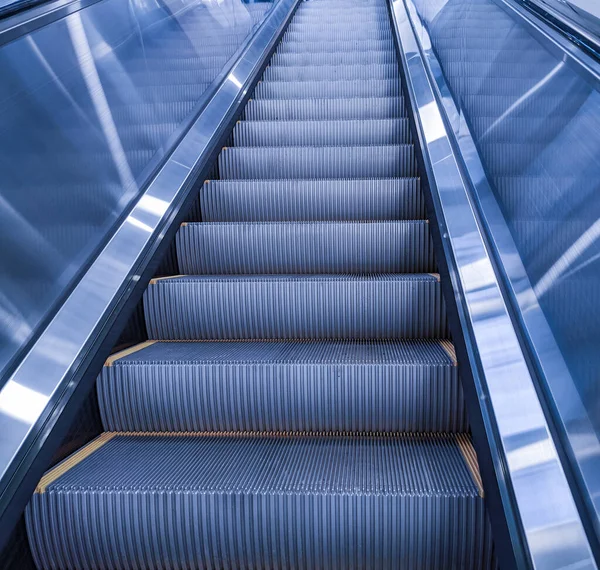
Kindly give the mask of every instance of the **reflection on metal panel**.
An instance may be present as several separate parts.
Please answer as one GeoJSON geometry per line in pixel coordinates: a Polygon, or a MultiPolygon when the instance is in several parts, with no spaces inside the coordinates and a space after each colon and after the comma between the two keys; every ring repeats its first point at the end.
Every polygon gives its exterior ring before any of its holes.
{"type": "MultiPolygon", "coordinates": [[[[195,176],[208,162],[233,117],[296,5],[297,0],[280,0],[234,63],[231,73],[238,81],[222,81],[204,107],[131,210],[57,312],[0,391],[0,508],[1,529],[10,529],[15,513],[19,513],[27,499],[27,492],[23,493],[23,473],[36,478],[43,470],[38,454],[50,436],[66,406],[71,403],[79,387],[76,373],[81,372],[82,362],[110,324],[115,312],[139,279],[146,265],[148,252],[165,238],[169,225],[189,193],[195,176]],[[30,407],[22,407],[24,397],[30,407]]],[[[123,116],[143,122],[176,105],[152,106],[150,114],[144,105],[128,105],[123,116]]],[[[71,192],[64,201],[64,213],[56,206],[53,214],[62,221],[66,233],[72,231],[67,216],[72,214],[68,203],[80,195],[71,192]]],[[[105,193],[100,195],[86,194],[90,198],[107,199],[105,193]]],[[[0,531],[0,549],[6,536],[0,531]]],[[[111,104],[111,109],[115,117],[117,107],[111,104]]],[[[87,150],[86,141],[82,139],[82,148],[87,150]]],[[[111,164],[112,156],[106,158],[106,164],[111,164]]],[[[75,163],[72,167],[76,170],[82,165],[75,163]]],[[[89,42],[93,53],[96,44],[89,42]]],[[[88,89],[83,80],[79,86],[88,89]]],[[[56,162],[63,158],[58,152],[56,162]]],[[[132,161],[127,159],[133,173],[132,161]]],[[[113,167],[113,176],[119,176],[113,167]]],[[[92,208],[82,212],[95,212],[92,208]]]]}
{"type": "MultiPolygon", "coordinates": [[[[416,111],[425,143],[424,154],[431,167],[443,236],[450,244],[454,261],[451,267],[455,286],[477,353],[475,365],[483,371],[484,383],[478,390],[480,405],[492,415],[493,430],[487,436],[498,445],[505,463],[498,458],[495,468],[500,487],[507,486],[515,500],[515,505],[504,497],[504,508],[522,530],[529,558],[535,568],[596,568],[586,534],[521,347],[500,288],[484,235],[474,213],[472,199],[462,178],[452,145],[446,133],[444,119],[426,68],[432,46],[426,30],[421,27],[413,3],[405,0],[414,19],[409,20],[404,0],[394,0],[393,9],[403,50],[409,87],[414,95],[416,111]],[[423,41],[419,47],[414,30],[423,41]]],[[[490,17],[491,29],[472,27],[467,32],[460,29],[460,17],[453,27],[445,19],[447,10],[462,5],[461,18],[468,19],[471,7],[484,5],[481,1],[449,0],[442,5],[423,1],[418,4],[433,17],[433,22],[441,21],[438,31],[440,37],[460,53],[464,46],[478,37],[478,50],[473,53],[473,61],[464,62],[459,56],[453,71],[458,88],[471,88],[486,101],[499,106],[498,99],[515,87],[510,76],[491,90],[478,75],[470,84],[470,69],[493,70],[486,46],[511,25],[490,17]]],[[[505,68],[507,75],[519,69],[520,60],[505,68]]],[[[504,156],[496,150],[496,164],[505,168],[504,156]]],[[[463,118],[455,115],[449,118],[459,130],[463,118]]],[[[494,121],[495,115],[481,113],[484,118],[494,121]]]]}
{"type": "Polygon", "coordinates": [[[597,196],[600,185],[600,96],[589,74],[578,73],[568,53],[559,58],[559,50],[541,32],[525,24],[490,0],[450,0],[431,18],[429,2],[415,0],[415,18],[420,23],[422,40],[431,47],[429,63],[459,144],[484,217],[500,257],[535,356],[538,361],[565,430],[596,528],[600,532],[599,477],[600,385],[597,381],[600,352],[597,341],[600,331],[600,202],[597,196]]]}
{"type": "Polygon", "coordinates": [[[32,338],[41,320],[46,316],[80,270],[106,241],[111,229],[184,128],[188,117],[205,102],[207,90],[260,22],[272,4],[267,2],[246,4],[238,0],[200,2],[196,0],[170,0],[163,2],[104,0],[5,45],[0,48],[0,241],[2,245],[0,281],[0,374],[19,349],[32,338]]]}

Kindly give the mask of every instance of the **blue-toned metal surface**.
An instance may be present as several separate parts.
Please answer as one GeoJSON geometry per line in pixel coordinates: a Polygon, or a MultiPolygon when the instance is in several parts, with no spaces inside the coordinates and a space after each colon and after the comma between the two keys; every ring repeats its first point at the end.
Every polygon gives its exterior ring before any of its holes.
{"type": "MultiPolygon", "coordinates": [[[[405,109],[402,97],[395,96],[393,97],[380,97],[366,98],[362,97],[330,99],[272,99],[250,100],[245,110],[247,120],[313,120],[376,119],[405,116],[405,109]]],[[[382,53],[393,53],[393,47],[391,44],[388,50],[382,53]]]]}
{"type": "Polygon", "coordinates": [[[206,101],[202,97],[268,10],[272,3],[243,4],[238,0],[217,3],[177,0],[161,4],[126,3],[119,0],[104,0],[0,47],[0,149],[0,241],[2,245],[1,265],[11,270],[0,273],[0,374],[18,351],[39,332],[38,328],[79,273],[105,243],[115,223],[120,219],[184,128],[186,119],[206,101]]]}
{"type": "Polygon", "coordinates": [[[348,221],[381,220],[419,220],[425,218],[425,207],[418,177],[401,179],[275,180],[219,180],[207,181],[201,188],[199,197],[203,220],[209,222],[242,221],[275,221],[344,220],[348,221]]]}
{"type": "Polygon", "coordinates": [[[540,23],[531,22],[511,4],[502,9],[494,3],[457,1],[448,4],[432,19],[421,2],[417,2],[425,26],[420,33],[433,50],[428,60],[478,197],[480,209],[492,237],[527,336],[548,390],[552,407],[558,411],[556,421],[566,434],[568,454],[574,459],[575,472],[581,482],[596,532],[600,534],[600,441],[600,392],[595,372],[600,361],[595,338],[599,332],[600,309],[595,302],[600,285],[599,245],[596,238],[599,209],[594,194],[600,183],[600,95],[594,86],[600,67],[583,54],[559,51],[564,46],[540,23]],[[486,67],[482,67],[481,40],[468,35],[471,28],[488,29],[490,20],[501,24],[495,37],[485,39],[486,67]],[[457,49],[440,29],[450,27],[469,38],[457,49]],[[490,107],[488,93],[496,93],[494,106],[490,107]],[[457,80],[458,68],[463,75],[457,80]]]}
{"type": "Polygon", "coordinates": [[[401,567],[406,570],[483,569],[492,568],[492,545],[479,483],[471,474],[477,463],[467,435],[307,435],[207,434],[189,435],[104,435],[104,444],[52,481],[42,482],[27,511],[27,521],[38,568],[200,568],[389,569],[401,567]],[[239,477],[239,467],[244,465],[244,477],[239,477]]]}
{"type": "Polygon", "coordinates": [[[599,55],[600,39],[600,4],[595,0],[519,0],[527,7],[531,7],[539,13],[555,22],[568,33],[572,33],[576,39],[590,46],[595,53],[599,55]]]}
{"type": "Polygon", "coordinates": [[[61,307],[49,325],[0,391],[0,518],[3,530],[9,530],[12,523],[5,515],[14,516],[27,500],[20,487],[23,476],[39,473],[46,467],[35,462],[36,458],[78,385],[73,379],[83,359],[94,350],[94,344],[115,307],[137,282],[147,260],[145,256],[164,236],[178,209],[188,193],[197,171],[214,151],[214,145],[220,140],[260,69],[296,5],[296,0],[281,0],[274,8],[194,123],[113,236],[61,307]]]}
{"type": "Polygon", "coordinates": [[[358,274],[381,273],[424,273],[436,271],[429,225],[426,220],[411,221],[329,222],[274,222],[184,223],[177,234],[177,248],[180,271],[184,274],[286,274],[353,273],[358,274]]]}
{"type": "MultiPolygon", "coordinates": [[[[425,159],[431,168],[434,199],[443,237],[447,241],[454,288],[460,301],[459,312],[467,337],[477,350],[470,353],[471,367],[482,372],[483,376],[476,375],[476,392],[483,411],[487,441],[500,452],[493,467],[501,492],[500,498],[509,522],[510,540],[516,548],[523,537],[527,555],[517,551],[517,564],[524,567],[530,564],[537,568],[597,568],[586,534],[521,347],[504,299],[482,229],[478,223],[470,193],[463,179],[443,118],[443,108],[436,98],[434,85],[429,77],[425,58],[432,44],[420,45],[407,12],[407,4],[414,13],[414,7],[411,1],[393,0],[393,12],[406,68],[408,87],[413,96],[418,124],[424,143],[425,159]]],[[[479,47],[472,52],[475,60],[448,66],[460,87],[475,89],[472,101],[480,101],[483,119],[502,104],[503,99],[522,86],[517,77],[525,67],[531,73],[544,67],[527,62],[527,54],[521,59],[524,35],[516,32],[505,45],[518,53],[514,66],[498,66],[506,76],[492,87],[486,84],[487,73],[475,80],[468,75],[475,70],[487,70],[490,78],[495,79],[493,49],[491,57],[489,48],[500,37],[515,30],[515,25],[487,15],[467,32],[459,29],[471,14],[466,0],[418,4],[436,22],[444,8],[460,4],[466,6],[454,25],[440,23],[439,36],[459,55],[471,41],[479,47]]],[[[527,151],[504,156],[502,142],[495,150],[495,163],[501,169],[513,164],[527,165],[535,149],[524,143],[519,147],[527,151]]],[[[539,106],[531,104],[526,110],[536,115],[548,108],[548,98],[542,98],[539,106]]],[[[517,105],[518,116],[528,119],[525,108],[517,105]]],[[[486,132],[491,133],[499,125],[488,125],[486,132]]],[[[526,199],[521,193],[514,198],[526,199]]]]}
{"type": "Polygon", "coordinates": [[[144,298],[147,325],[150,338],[168,340],[213,339],[376,339],[407,338],[447,338],[446,314],[438,276],[427,274],[338,275],[267,275],[191,276],[160,279],[150,283],[144,298]]]}
{"type": "Polygon", "coordinates": [[[465,407],[452,345],[449,341],[394,340],[390,341],[354,341],[156,342],[147,346],[141,345],[136,352],[113,357],[105,364],[97,385],[104,428],[108,431],[244,431],[379,432],[466,432],[468,428],[465,407]]]}
{"type": "MultiPolygon", "coordinates": [[[[399,145],[335,147],[331,146],[279,147],[237,147],[227,148],[219,155],[219,169],[223,179],[255,179],[260,178],[269,179],[354,178],[370,178],[413,177],[417,175],[413,144],[399,145]]],[[[313,96],[307,93],[306,97],[313,96]]],[[[292,82],[287,82],[286,87],[292,82]]]]}

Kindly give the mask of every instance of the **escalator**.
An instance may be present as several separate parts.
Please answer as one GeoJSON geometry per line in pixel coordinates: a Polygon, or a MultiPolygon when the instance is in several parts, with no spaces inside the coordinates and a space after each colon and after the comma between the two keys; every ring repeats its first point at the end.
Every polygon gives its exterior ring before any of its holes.
{"type": "Polygon", "coordinates": [[[317,0],[301,3],[233,132],[233,144],[220,152],[215,179],[205,181],[199,196],[199,217],[182,223],[175,240],[180,274],[152,279],[142,301],[149,339],[109,357],[96,384],[105,433],[45,473],[26,511],[29,540],[38,568],[398,568],[493,568],[495,560],[477,461],[472,444],[421,187],[387,8],[384,0],[317,0]]]}

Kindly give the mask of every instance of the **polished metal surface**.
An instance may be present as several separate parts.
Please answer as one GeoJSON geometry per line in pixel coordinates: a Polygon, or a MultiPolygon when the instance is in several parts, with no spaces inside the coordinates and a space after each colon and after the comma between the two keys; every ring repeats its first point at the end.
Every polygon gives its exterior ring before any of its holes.
{"type": "MultiPolygon", "coordinates": [[[[65,17],[97,2],[103,0],[57,0],[53,2],[44,2],[40,5],[33,6],[24,11],[6,17],[0,20],[0,46],[5,44],[44,26],[65,17]]],[[[19,0],[11,2],[8,0],[4,7],[0,4],[0,16],[5,12],[11,10],[19,4],[19,0]]]]}
{"type": "Polygon", "coordinates": [[[0,273],[0,377],[4,378],[52,315],[85,268],[98,253],[140,193],[197,114],[273,4],[269,2],[245,4],[240,0],[201,3],[197,0],[174,0],[159,4],[102,0],[8,43],[0,46],[0,189],[0,265],[11,269],[0,273]]]}
{"type": "Polygon", "coordinates": [[[562,19],[566,19],[573,28],[581,34],[589,39],[597,45],[600,43],[600,3],[595,0],[527,0],[552,16],[562,19]]]}
{"type": "MultiPolygon", "coordinates": [[[[442,110],[424,60],[432,44],[424,42],[422,49],[417,36],[423,41],[425,35],[411,0],[394,0],[392,4],[394,20],[404,61],[408,86],[414,97],[418,125],[425,143],[424,154],[433,174],[432,184],[440,209],[439,214],[443,239],[448,240],[454,257],[451,267],[455,272],[452,277],[457,297],[466,313],[473,343],[477,350],[475,366],[484,372],[485,385],[480,394],[480,406],[493,410],[492,421],[497,434],[487,434],[497,441],[502,457],[495,465],[497,480],[511,490],[519,524],[512,529],[521,528],[532,565],[536,568],[550,569],[567,568],[597,568],[586,535],[520,344],[511,320],[485,240],[483,231],[476,218],[471,196],[460,170],[446,127],[442,110]],[[412,24],[407,8],[412,14],[412,24]]],[[[430,3],[427,8],[435,12],[430,3]]]]}
{"type": "MultiPolygon", "coordinates": [[[[590,50],[583,50],[581,45],[569,32],[567,28],[561,26],[561,33],[557,33],[556,29],[551,26],[549,21],[545,21],[539,18],[536,13],[527,8],[528,4],[518,0],[490,0],[490,4],[494,4],[513,20],[518,23],[517,30],[525,30],[552,56],[577,73],[593,82],[600,81],[600,60],[595,53],[590,50]]],[[[588,46],[593,47],[591,41],[588,46]]],[[[581,31],[582,36],[585,31],[581,31]]]]}
{"type": "MultiPolygon", "coordinates": [[[[29,494],[18,493],[20,481],[12,477],[18,466],[33,466],[38,449],[49,434],[76,387],[71,380],[73,371],[82,357],[90,350],[96,334],[124,291],[138,280],[144,256],[150,246],[160,241],[174,214],[174,210],[187,193],[195,169],[207,159],[223,130],[227,126],[295,7],[297,0],[279,0],[197,119],[107,244],[28,353],[0,391],[0,520],[5,527],[4,514],[13,501],[25,504],[29,494]]],[[[33,472],[41,473],[46,465],[34,465],[33,472]]]]}
{"type": "MultiPolygon", "coordinates": [[[[485,60],[475,40],[466,40],[460,54],[451,56],[438,38],[469,2],[449,2],[433,17],[427,4],[417,0],[412,15],[423,45],[426,61],[458,144],[471,186],[475,189],[479,213],[494,244],[495,253],[529,345],[555,414],[553,421],[564,432],[564,446],[570,458],[596,533],[600,536],[600,442],[599,438],[600,394],[596,378],[600,352],[597,347],[599,307],[594,292],[600,284],[597,233],[599,211],[597,200],[600,140],[595,125],[600,115],[600,95],[597,90],[598,64],[567,43],[511,0],[488,2],[488,16],[501,31],[487,45],[487,64],[476,78],[468,62],[485,60]],[[459,59],[465,74],[459,79],[444,71],[444,65],[455,65],[459,59]],[[502,62],[512,63],[512,82],[502,77],[502,62]],[[500,104],[491,110],[488,94],[495,93],[500,104]]],[[[465,33],[475,18],[473,9],[462,23],[465,33]]]]}

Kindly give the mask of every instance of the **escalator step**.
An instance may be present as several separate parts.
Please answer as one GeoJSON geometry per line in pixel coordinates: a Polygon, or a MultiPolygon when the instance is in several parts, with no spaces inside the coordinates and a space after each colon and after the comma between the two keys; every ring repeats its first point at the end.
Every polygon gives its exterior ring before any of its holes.
{"type": "Polygon", "coordinates": [[[40,483],[26,513],[35,558],[45,568],[369,568],[396,569],[400,560],[405,570],[489,568],[490,538],[473,447],[466,435],[346,435],[168,434],[141,435],[105,433],[49,472],[40,483]]]}
{"type": "Polygon", "coordinates": [[[219,157],[219,171],[222,179],[254,179],[363,178],[413,177],[418,175],[413,145],[387,145],[382,146],[330,147],[298,147],[292,148],[270,147],[242,147],[224,148],[219,157]]]}
{"type": "Polygon", "coordinates": [[[324,53],[320,52],[314,53],[309,52],[301,53],[276,53],[273,57],[270,64],[272,68],[280,66],[292,67],[305,66],[318,66],[325,65],[330,66],[353,65],[366,65],[395,64],[397,77],[397,61],[395,52],[387,50],[383,51],[366,51],[362,53],[346,52],[334,52],[324,53]]]}
{"type": "Polygon", "coordinates": [[[328,42],[338,40],[342,41],[347,40],[350,33],[354,40],[364,41],[377,40],[384,40],[391,41],[392,37],[392,33],[391,28],[383,29],[371,29],[355,28],[351,33],[349,30],[339,29],[337,26],[324,25],[306,27],[303,31],[285,31],[282,42],[292,41],[303,42],[320,42],[322,39],[328,42]]]}
{"type": "Polygon", "coordinates": [[[372,50],[377,51],[386,50],[393,52],[395,48],[391,38],[385,39],[348,39],[349,34],[343,39],[333,40],[323,39],[319,41],[311,41],[309,42],[289,39],[281,43],[277,49],[277,53],[298,53],[341,52],[363,52],[372,50]]]}
{"type": "Polygon", "coordinates": [[[359,97],[363,98],[378,97],[397,97],[401,94],[400,79],[382,79],[366,81],[345,80],[327,81],[262,81],[257,84],[254,95],[255,99],[309,99],[332,98],[348,98],[359,97]]]}
{"type": "Polygon", "coordinates": [[[177,234],[177,249],[179,268],[185,274],[310,274],[343,273],[365,274],[370,273],[428,273],[436,270],[428,221],[413,221],[331,222],[248,222],[184,223],[177,234]]]}
{"type": "Polygon", "coordinates": [[[390,29],[389,20],[382,16],[371,17],[362,19],[360,14],[350,18],[336,20],[336,13],[314,17],[308,22],[294,19],[287,28],[288,32],[306,33],[307,31],[311,32],[322,33],[325,28],[332,29],[332,25],[337,30],[342,31],[346,31],[354,35],[357,26],[360,26],[361,30],[372,32],[384,31],[387,33],[390,29]]]}
{"type": "Polygon", "coordinates": [[[386,339],[409,338],[447,338],[446,315],[438,276],[429,274],[386,274],[382,275],[256,276],[185,276],[152,280],[145,293],[144,302],[147,328],[150,338],[162,340],[255,339],[386,339]]]}
{"type": "Polygon", "coordinates": [[[447,341],[411,341],[311,341],[165,342],[145,343],[109,358],[98,380],[97,387],[104,428],[109,431],[159,432],[218,431],[433,432],[467,432],[468,426],[453,346],[447,341]]]}
{"type": "Polygon", "coordinates": [[[410,125],[407,118],[397,119],[361,120],[326,121],[241,121],[236,124],[233,135],[235,145],[244,147],[253,146],[278,146],[282,147],[293,146],[334,146],[407,144],[411,143],[410,125]]]}
{"type": "Polygon", "coordinates": [[[356,98],[332,99],[319,99],[315,98],[303,99],[274,99],[250,100],[245,109],[245,116],[247,120],[347,120],[359,119],[363,120],[397,118],[407,116],[403,97],[386,97],[356,98]]]}
{"type": "Polygon", "coordinates": [[[345,28],[351,26],[355,27],[364,23],[370,25],[377,23],[384,27],[389,27],[389,17],[385,8],[383,10],[371,11],[373,10],[350,13],[347,14],[338,10],[334,11],[326,11],[314,12],[298,10],[296,16],[290,25],[294,24],[294,29],[302,27],[309,27],[316,24],[328,24],[334,26],[340,25],[345,28]]]}
{"type": "Polygon", "coordinates": [[[203,221],[309,221],[316,220],[329,221],[419,219],[425,219],[424,201],[418,178],[392,179],[326,180],[219,180],[207,181],[200,190],[200,202],[203,221]]]}
{"type": "Polygon", "coordinates": [[[377,65],[355,64],[342,66],[329,65],[290,67],[274,66],[269,66],[265,71],[263,77],[263,81],[330,81],[343,80],[366,81],[395,78],[398,82],[398,68],[396,64],[379,64],[377,65]]]}

